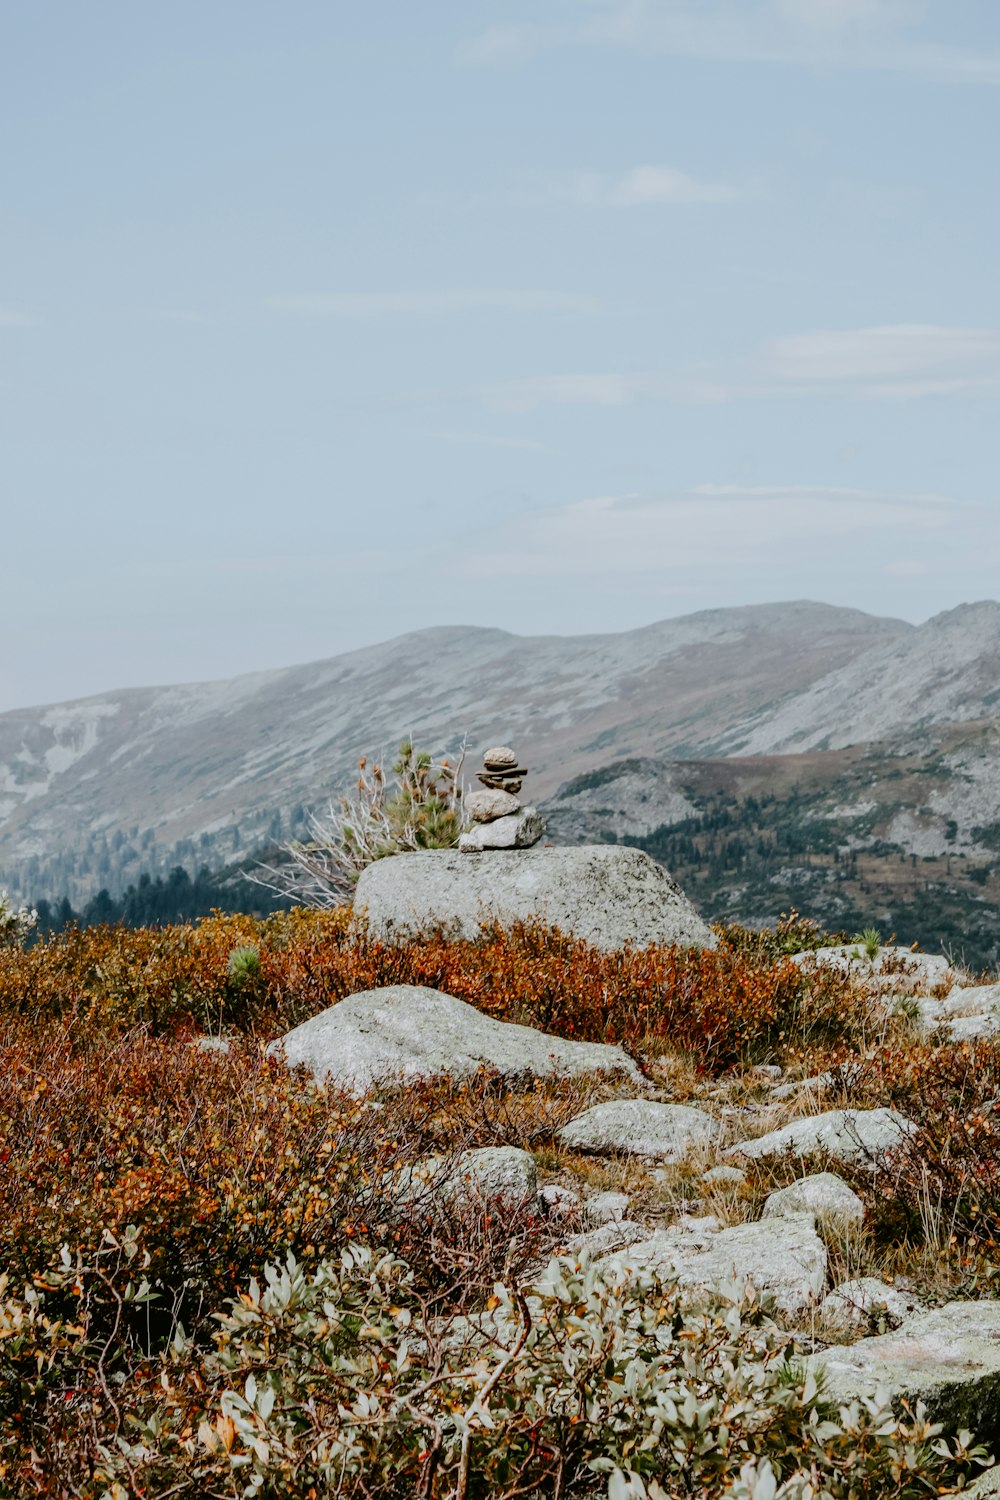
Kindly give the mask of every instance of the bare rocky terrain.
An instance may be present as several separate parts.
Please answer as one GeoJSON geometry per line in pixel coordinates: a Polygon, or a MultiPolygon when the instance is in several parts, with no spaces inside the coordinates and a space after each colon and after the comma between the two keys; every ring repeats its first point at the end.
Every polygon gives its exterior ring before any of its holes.
{"type": "Polygon", "coordinates": [[[882,861],[877,902],[892,916],[892,885],[914,886],[914,860],[924,885],[951,878],[977,905],[994,910],[993,866],[1000,858],[1000,763],[996,755],[1000,682],[1000,603],[968,604],[916,626],[829,606],[798,602],[704,612],[613,636],[521,637],[499,630],[454,627],[427,630],[324,661],[217,683],[117,691],[70,703],[0,714],[0,881],[17,894],[86,897],[102,884],[117,892],[144,870],[232,864],[304,826],[304,814],[348,784],[358,756],[393,747],[403,734],[441,753],[511,739],[532,768],[529,795],[545,809],[558,842],[635,838],[663,858],[673,829],[716,870],[709,887],[686,869],[677,872],[709,912],[755,915],[817,887],[807,855],[842,873],[862,871],[841,910],[865,904],[865,860],[882,861]],[[721,868],[706,825],[724,811],[761,851],[767,871],[747,871],[745,852],[721,868]]]}

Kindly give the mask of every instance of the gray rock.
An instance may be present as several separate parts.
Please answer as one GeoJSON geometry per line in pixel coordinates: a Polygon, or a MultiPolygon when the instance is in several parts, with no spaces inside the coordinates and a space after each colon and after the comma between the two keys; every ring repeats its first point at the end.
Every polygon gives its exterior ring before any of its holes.
{"type": "Polygon", "coordinates": [[[864,1206],[860,1197],[836,1174],[824,1172],[805,1177],[785,1188],[772,1192],[765,1201],[762,1217],[766,1218],[786,1216],[791,1213],[806,1212],[812,1213],[820,1224],[839,1227],[862,1222],[864,1215],[864,1206]]]}
{"type": "Polygon", "coordinates": [[[596,1194],[587,1199],[584,1205],[584,1217],[591,1225],[598,1226],[608,1223],[620,1222],[627,1217],[630,1202],[629,1195],[620,1192],[607,1191],[596,1194]]]}
{"type": "Polygon", "coordinates": [[[562,1145],[575,1150],[598,1153],[621,1153],[670,1162],[680,1161],[695,1147],[710,1144],[718,1138],[718,1123],[704,1111],[694,1107],[632,1099],[594,1105],[569,1122],[559,1131],[558,1138],[562,1145]]]}
{"type": "Polygon", "coordinates": [[[873,959],[869,958],[862,943],[855,943],[810,950],[793,955],[793,961],[807,967],[815,964],[833,968],[859,977],[879,980],[881,988],[901,994],[926,994],[943,984],[953,985],[958,975],[945,955],[920,953],[901,946],[881,946],[873,959]]]}
{"type": "Polygon", "coordinates": [[[747,1174],[741,1169],[735,1166],[722,1164],[711,1168],[702,1175],[702,1182],[709,1186],[739,1186],[746,1182],[747,1174]]]}
{"type": "Polygon", "coordinates": [[[637,1067],[620,1048],[604,1044],[564,1040],[521,1025],[493,1020],[458,998],[428,988],[400,985],[354,994],[298,1026],[269,1048],[269,1052],[283,1054],[290,1065],[306,1065],[319,1082],[328,1077],[333,1084],[362,1095],[385,1080],[409,1080],[444,1075],[456,1080],[468,1077],[485,1064],[507,1079],[527,1074],[534,1077],[569,1076],[591,1072],[623,1074],[634,1082],[642,1082],[637,1067]]]}
{"type": "MultiPolygon", "coordinates": [[[[540,840],[544,831],[544,821],[534,807],[519,807],[519,810],[497,817],[492,821],[478,822],[470,829],[460,835],[458,847],[460,852],[473,853],[489,850],[513,850],[530,848],[540,840]]],[[[493,796],[501,795],[507,798],[510,794],[492,792],[493,796]]],[[[395,858],[412,858],[411,854],[395,858]]]]}
{"type": "Polygon", "coordinates": [[[964,1500],[985,1500],[989,1497],[1000,1496],[1000,1466],[995,1466],[983,1472],[960,1492],[964,1500]]]}
{"type": "Polygon", "coordinates": [[[508,770],[517,767],[517,755],[510,747],[505,746],[489,747],[483,754],[483,764],[489,770],[508,770]]]}
{"type": "Polygon", "coordinates": [[[827,1255],[810,1213],[778,1218],[700,1234],[674,1230],[659,1231],[629,1247],[621,1260],[655,1267],[666,1273],[675,1270],[682,1285],[715,1290],[750,1280],[762,1296],[774,1299],[776,1311],[792,1318],[818,1302],[826,1283],[827,1255]]]}
{"type": "Polygon", "coordinates": [[[581,1210],[581,1200],[578,1194],[556,1183],[550,1183],[541,1188],[538,1195],[540,1202],[548,1213],[557,1218],[563,1218],[576,1215],[581,1210]]]}
{"type": "Polygon", "coordinates": [[[913,1298],[876,1278],[862,1277],[843,1282],[831,1291],[820,1306],[820,1316],[824,1326],[843,1338],[869,1331],[873,1317],[883,1309],[891,1327],[897,1326],[919,1309],[919,1304],[913,1298]]]}
{"type": "Polygon", "coordinates": [[[441,1156],[427,1156],[411,1166],[386,1175],[384,1184],[405,1212],[437,1200],[463,1212],[485,1207],[501,1207],[511,1212],[537,1198],[537,1176],[534,1162],[529,1153],[515,1147],[486,1147],[463,1152],[453,1161],[441,1156]]]}
{"type": "Polygon", "coordinates": [[[635,1221],[624,1219],[610,1221],[567,1239],[564,1248],[567,1253],[576,1256],[587,1255],[594,1260],[622,1250],[632,1244],[642,1240],[648,1233],[647,1227],[635,1221]]]}
{"type": "Polygon", "coordinates": [[[535,1164],[530,1154],[518,1148],[505,1146],[480,1148],[462,1153],[447,1180],[446,1190],[450,1199],[466,1206],[486,1205],[516,1207],[526,1203],[537,1196],[537,1178],[535,1164]]]}
{"type": "Polygon", "coordinates": [[[718,940],[665,870],[644,852],[626,846],[598,845],[496,852],[487,860],[471,860],[452,850],[417,851],[379,860],[365,868],[358,882],[354,910],[367,921],[372,935],[385,942],[408,942],[443,930],[455,938],[475,939],[495,920],[506,926],[537,919],[605,950],[658,943],[715,948],[718,940]]]}
{"type": "Polygon", "coordinates": [[[463,808],[470,818],[482,823],[486,823],[504,816],[517,813],[521,807],[520,801],[510,793],[502,790],[485,788],[472,791],[464,798],[463,808]]]}
{"type": "Polygon", "coordinates": [[[836,1110],[798,1119],[780,1129],[729,1148],[725,1154],[760,1159],[789,1153],[796,1156],[822,1152],[841,1159],[880,1162],[886,1153],[904,1144],[917,1129],[916,1125],[894,1110],[884,1107],[871,1110],[836,1110]]]}
{"type": "Polygon", "coordinates": [[[809,1364],[824,1371],[826,1392],[838,1402],[874,1395],[878,1386],[887,1389],[897,1410],[923,1400],[931,1420],[943,1423],[947,1434],[967,1427],[985,1444],[994,1444],[1000,1437],[1000,1301],[953,1302],[937,1309],[908,1318],[898,1331],[867,1338],[849,1346],[836,1346],[809,1358],[809,1364]]]}

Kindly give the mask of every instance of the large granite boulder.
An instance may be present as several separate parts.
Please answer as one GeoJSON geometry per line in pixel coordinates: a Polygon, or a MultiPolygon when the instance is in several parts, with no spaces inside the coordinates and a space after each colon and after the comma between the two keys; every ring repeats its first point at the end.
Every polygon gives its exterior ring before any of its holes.
{"type": "Polygon", "coordinates": [[[526,1026],[494,1020],[454,996],[425,987],[398,985],[354,994],[296,1027],[272,1045],[271,1052],[283,1055],[290,1065],[307,1065],[319,1082],[328,1078],[332,1084],[362,1095],[385,1080],[411,1080],[435,1076],[464,1079],[485,1065],[507,1078],[565,1076],[589,1073],[619,1073],[635,1084],[643,1080],[634,1062],[618,1046],[561,1039],[526,1026]]]}
{"type": "Polygon", "coordinates": [[[716,947],[716,937],[666,871],[646,853],[623,845],[492,850],[476,855],[449,850],[416,851],[379,860],[364,869],[355,892],[355,912],[366,920],[371,934],[384,942],[403,943],[442,932],[456,939],[476,939],[495,921],[505,926],[538,920],[606,950],[655,944],[716,947]]]}
{"type": "Polygon", "coordinates": [[[691,1106],[633,1099],[610,1101],[592,1106],[570,1121],[559,1132],[558,1139],[563,1146],[573,1150],[601,1154],[627,1154],[662,1162],[676,1162],[684,1159],[694,1147],[712,1144],[719,1136],[719,1126],[711,1116],[701,1109],[691,1106]]]}
{"type": "Polygon", "coordinates": [[[840,1402],[874,1395],[877,1387],[887,1390],[896,1408],[922,1401],[931,1420],[942,1423],[949,1434],[967,1427],[979,1441],[991,1447],[1000,1441],[1000,1301],[982,1300],[950,1303],[932,1311],[909,1317],[897,1331],[863,1339],[849,1346],[836,1346],[810,1357],[809,1364],[823,1372],[825,1392],[840,1402]]]}

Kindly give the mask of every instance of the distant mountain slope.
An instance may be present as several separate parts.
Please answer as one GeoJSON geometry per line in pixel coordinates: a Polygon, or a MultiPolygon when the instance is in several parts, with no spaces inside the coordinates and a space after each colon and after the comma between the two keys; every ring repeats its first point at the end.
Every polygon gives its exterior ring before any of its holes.
{"type": "Polygon", "coordinates": [[[987,857],[1000,824],[1000,772],[995,751],[1000,683],[1000,604],[965,605],[917,626],[818,604],[798,602],[704,612],[616,635],[522,638],[501,630],[455,627],[426,630],[332,659],[218,683],[124,690],[77,702],[0,714],[0,881],[18,894],[88,899],[101,884],[117,893],[143,869],[155,874],[176,864],[222,866],[303,825],[304,812],[347,784],[359,754],[392,748],[407,732],[433,750],[455,753],[466,731],[473,750],[498,739],[512,741],[531,768],[530,795],[551,807],[553,833],[561,838],[642,836],[705,813],[680,762],[781,758],[782,768],[761,770],[762,783],[789,786],[788,769],[822,756],[808,774],[834,777],[824,818],[837,803],[835,764],[821,753],[868,744],[875,799],[852,790],[854,805],[835,815],[848,840],[871,838],[908,855],[987,857]],[[855,827],[870,802],[878,805],[877,828],[855,827]],[[897,759],[917,755],[920,771],[902,778],[897,759]]]}
{"type": "Polygon", "coordinates": [[[990,601],[961,606],[931,619],[921,626],[875,644],[779,705],[767,704],[735,724],[718,746],[724,753],[759,754],[834,748],[921,731],[931,726],[980,719],[1000,710],[1000,604],[990,601]]]}
{"type": "Polygon", "coordinates": [[[618,635],[520,638],[504,631],[456,627],[427,630],[321,662],[214,683],[124,690],[77,702],[0,714],[0,879],[16,890],[88,896],[99,882],[118,889],[142,868],[156,870],[179,860],[220,864],[289,829],[302,805],[314,805],[349,780],[358,755],[395,744],[407,732],[434,749],[455,752],[466,730],[473,746],[509,737],[532,768],[531,794],[541,800],[569,776],[623,757],[716,754],[736,725],[781,706],[869,652],[907,640],[914,627],[850,610],[800,602],[704,612],[618,635]]]}

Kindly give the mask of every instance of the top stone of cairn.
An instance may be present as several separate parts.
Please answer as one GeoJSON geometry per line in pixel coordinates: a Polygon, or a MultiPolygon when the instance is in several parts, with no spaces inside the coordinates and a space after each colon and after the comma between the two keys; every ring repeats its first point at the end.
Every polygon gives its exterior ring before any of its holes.
{"type": "Polygon", "coordinates": [[[488,771],[509,771],[517,767],[517,757],[514,751],[508,747],[493,747],[485,751],[483,757],[484,768],[488,771]]]}

